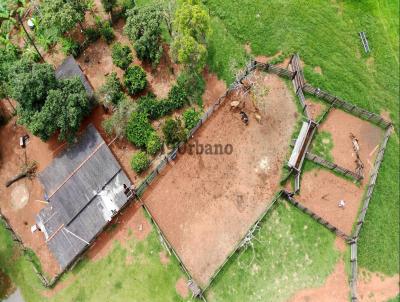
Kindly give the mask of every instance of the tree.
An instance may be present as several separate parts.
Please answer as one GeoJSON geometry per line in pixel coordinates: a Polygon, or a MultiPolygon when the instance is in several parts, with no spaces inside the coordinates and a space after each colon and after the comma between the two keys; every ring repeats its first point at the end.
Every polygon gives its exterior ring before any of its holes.
{"type": "Polygon", "coordinates": [[[122,45],[121,43],[117,42],[112,47],[112,52],[111,57],[112,55],[113,64],[120,68],[124,70],[126,70],[131,63],[132,63],[133,59],[131,52],[131,49],[126,45],[122,45]]]}
{"type": "Polygon", "coordinates": [[[174,39],[171,48],[172,55],[176,61],[182,64],[186,67],[197,72],[201,71],[204,67],[206,62],[207,50],[206,44],[208,35],[210,30],[210,18],[206,10],[199,0],[183,0],[176,11],[174,21],[174,39]]]}
{"type": "Polygon", "coordinates": [[[40,111],[45,102],[49,90],[56,89],[57,87],[57,81],[55,77],[54,68],[49,64],[40,64],[25,60],[19,60],[11,70],[12,77],[10,76],[11,97],[17,100],[20,106],[19,110],[23,112],[21,117],[23,124],[29,124],[31,116],[30,112],[40,111]]]}
{"type": "Polygon", "coordinates": [[[53,28],[57,30],[60,35],[71,30],[78,24],[82,27],[80,28],[83,29],[81,24],[84,20],[85,14],[87,7],[86,1],[82,0],[43,0],[40,7],[41,9],[41,21],[44,27],[53,28]]]}
{"type": "Polygon", "coordinates": [[[134,95],[140,92],[145,89],[146,85],[147,85],[146,74],[142,67],[136,65],[132,67],[128,67],[124,75],[124,83],[129,93],[129,94],[134,95]]]}
{"type": "Polygon", "coordinates": [[[158,136],[156,132],[154,132],[150,134],[148,140],[146,144],[146,148],[147,152],[151,155],[155,155],[162,147],[163,143],[159,136],[158,136]]]}
{"type": "Polygon", "coordinates": [[[102,103],[106,106],[111,106],[116,105],[120,102],[124,95],[123,91],[122,90],[122,85],[118,77],[117,76],[116,72],[112,72],[111,74],[106,77],[106,81],[104,85],[100,88],[100,95],[102,103]]]}
{"type": "Polygon", "coordinates": [[[125,33],[134,44],[134,48],[136,52],[137,57],[141,60],[149,62],[155,66],[158,64],[162,54],[161,24],[162,20],[162,15],[159,6],[149,6],[141,8],[134,8],[127,11],[127,22],[124,29],[125,33]]]}
{"type": "Polygon", "coordinates": [[[185,130],[182,126],[182,121],[178,118],[174,119],[170,118],[168,118],[165,123],[162,129],[165,139],[167,144],[175,146],[186,139],[186,134],[185,130]]]}
{"type": "Polygon", "coordinates": [[[32,133],[45,141],[49,139],[56,131],[59,131],[58,139],[61,141],[66,140],[71,143],[80,126],[82,120],[89,112],[90,107],[88,98],[84,87],[79,77],[74,77],[76,78],[61,80],[58,85],[58,88],[49,91],[45,102],[41,110],[35,113],[32,121],[28,126],[32,133]]]}

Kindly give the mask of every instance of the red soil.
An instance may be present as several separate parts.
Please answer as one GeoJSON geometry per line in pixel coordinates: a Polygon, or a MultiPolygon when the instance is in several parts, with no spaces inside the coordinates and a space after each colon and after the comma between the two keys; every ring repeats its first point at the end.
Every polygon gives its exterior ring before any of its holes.
{"type": "Polygon", "coordinates": [[[315,121],[316,121],[327,108],[327,106],[319,102],[316,102],[309,99],[306,99],[305,104],[306,102],[308,112],[311,118],[315,121]]]}
{"type": "Polygon", "coordinates": [[[345,302],[349,301],[349,293],[348,282],[345,270],[345,266],[343,260],[339,260],[336,266],[334,271],[326,280],[323,286],[317,288],[305,289],[298,292],[288,301],[295,302],[345,302]]]}
{"type": "Polygon", "coordinates": [[[373,273],[369,272],[365,270],[361,270],[359,274],[359,278],[357,284],[357,290],[360,302],[385,302],[391,299],[396,297],[400,292],[399,287],[399,275],[397,275],[390,277],[381,274],[373,273]]]}
{"type": "Polygon", "coordinates": [[[173,166],[163,171],[163,175],[146,192],[143,199],[168,239],[186,266],[200,286],[204,286],[215,271],[223,262],[229,253],[244,235],[250,226],[267,206],[278,189],[281,170],[288,148],[289,141],[296,119],[294,102],[283,81],[272,75],[267,75],[265,79],[275,79],[269,83],[270,91],[265,97],[264,101],[268,110],[263,116],[264,123],[260,124],[252,117],[255,109],[251,100],[246,101],[245,111],[249,114],[250,122],[247,127],[243,124],[238,113],[230,110],[229,104],[232,99],[227,99],[222,107],[203,126],[195,136],[200,144],[232,144],[233,154],[203,155],[187,154],[179,155],[173,166]]]}
{"type": "Polygon", "coordinates": [[[211,73],[210,74],[207,70],[203,72],[203,76],[206,83],[205,91],[202,97],[204,108],[208,108],[214,104],[218,98],[224,94],[227,88],[225,82],[221,80],[219,80],[217,76],[215,74],[211,73]]]}
{"type": "Polygon", "coordinates": [[[354,171],[355,167],[354,161],[356,157],[352,146],[352,142],[349,136],[351,132],[357,137],[360,147],[360,157],[364,164],[364,178],[362,182],[359,186],[332,173],[326,170],[315,170],[304,173],[301,182],[300,196],[298,198],[305,206],[347,234],[350,235],[358,213],[366,187],[368,183],[378,148],[383,136],[383,131],[379,128],[367,122],[342,111],[334,109],[329,114],[327,118],[319,129],[331,133],[333,141],[333,145],[332,153],[335,163],[341,166],[354,171]],[[347,203],[344,209],[338,207],[338,201],[343,200],[347,203]]]}
{"type": "Polygon", "coordinates": [[[178,294],[183,298],[188,298],[189,296],[189,290],[187,284],[187,280],[183,277],[181,277],[177,282],[175,287],[178,294]]]}

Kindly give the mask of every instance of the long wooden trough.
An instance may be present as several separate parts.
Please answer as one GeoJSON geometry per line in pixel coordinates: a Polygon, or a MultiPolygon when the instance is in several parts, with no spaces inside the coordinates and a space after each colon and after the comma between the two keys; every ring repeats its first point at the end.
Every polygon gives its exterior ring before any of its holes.
{"type": "Polygon", "coordinates": [[[314,121],[310,120],[307,122],[303,122],[303,124],[293,150],[290,158],[288,164],[289,168],[291,168],[298,172],[300,172],[309,146],[311,142],[313,136],[317,125],[314,121]]]}

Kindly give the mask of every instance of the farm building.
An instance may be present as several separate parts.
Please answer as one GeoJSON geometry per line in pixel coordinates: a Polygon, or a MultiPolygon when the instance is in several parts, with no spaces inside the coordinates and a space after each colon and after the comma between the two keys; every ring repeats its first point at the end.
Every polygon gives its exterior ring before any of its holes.
{"type": "Polygon", "coordinates": [[[92,87],[90,83],[83,72],[82,71],[79,65],[73,56],[68,56],[63,62],[55,71],[55,75],[57,79],[66,79],[78,76],[81,80],[81,81],[84,86],[86,91],[89,98],[93,98],[94,96],[94,92],[92,87]]]}
{"type": "Polygon", "coordinates": [[[47,246],[55,257],[62,269],[68,267],[90,244],[111,220],[127,203],[133,196],[133,192],[128,188],[131,188],[131,182],[121,168],[111,151],[94,126],[89,125],[85,132],[76,144],[68,148],[54,159],[52,163],[43,171],[38,176],[43,187],[48,204],[39,213],[36,218],[36,223],[38,227],[44,234],[47,246]]]}

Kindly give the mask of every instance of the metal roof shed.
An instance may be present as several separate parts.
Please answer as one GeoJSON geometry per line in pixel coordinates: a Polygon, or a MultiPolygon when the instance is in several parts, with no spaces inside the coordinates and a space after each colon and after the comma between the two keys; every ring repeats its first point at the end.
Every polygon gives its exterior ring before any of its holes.
{"type": "Polygon", "coordinates": [[[90,83],[81,69],[79,65],[73,56],[68,56],[59,67],[55,70],[55,75],[57,79],[66,79],[78,76],[81,80],[81,81],[84,86],[86,91],[89,98],[93,98],[94,96],[94,92],[92,87],[90,83]]]}
{"type": "Polygon", "coordinates": [[[90,125],[76,144],[70,147],[55,158],[51,164],[43,171],[38,176],[45,190],[49,203],[39,213],[36,218],[36,223],[45,236],[47,246],[55,257],[63,270],[67,268],[90,244],[111,220],[127,203],[131,196],[126,194],[124,186],[131,187],[131,183],[108,147],[94,126],[90,125]]]}

